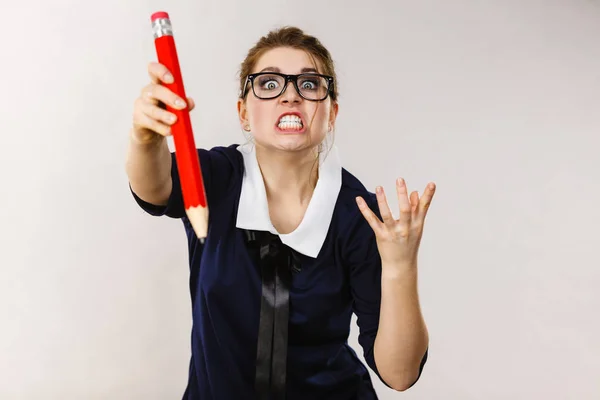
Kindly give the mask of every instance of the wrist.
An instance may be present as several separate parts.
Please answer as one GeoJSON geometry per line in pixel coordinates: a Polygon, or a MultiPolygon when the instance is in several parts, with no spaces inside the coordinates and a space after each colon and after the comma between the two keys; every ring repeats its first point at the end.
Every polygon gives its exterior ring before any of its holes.
{"type": "Polygon", "coordinates": [[[165,137],[159,134],[154,133],[150,132],[141,132],[133,128],[130,131],[130,141],[132,145],[143,148],[151,149],[162,144],[166,139],[165,137]]]}
{"type": "Polygon", "coordinates": [[[383,263],[382,266],[382,280],[389,281],[405,281],[407,280],[416,279],[418,270],[416,263],[401,263],[387,264],[383,263]]]}

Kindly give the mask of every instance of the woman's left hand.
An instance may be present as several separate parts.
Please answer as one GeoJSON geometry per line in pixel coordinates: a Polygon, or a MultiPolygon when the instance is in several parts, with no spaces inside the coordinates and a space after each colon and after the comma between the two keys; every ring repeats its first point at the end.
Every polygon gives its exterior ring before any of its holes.
{"type": "Polygon", "coordinates": [[[378,248],[384,268],[393,266],[400,268],[408,267],[409,268],[416,267],[419,247],[422,236],[425,219],[436,188],[434,183],[429,183],[420,199],[418,192],[414,190],[408,197],[408,191],[404,180],[400,177],[396,182],[396,186],[400,211],[399,219],[394,219],[389,207],[382,187],[377,187],[376,194],[382,221],[376,216],[361,197],[357,197],[357,203],[363,215],[375,233],[378,248]]]}

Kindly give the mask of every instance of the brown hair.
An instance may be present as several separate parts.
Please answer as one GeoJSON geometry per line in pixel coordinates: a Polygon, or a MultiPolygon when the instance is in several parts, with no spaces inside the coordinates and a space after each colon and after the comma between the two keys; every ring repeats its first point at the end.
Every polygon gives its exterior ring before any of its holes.
{"type": "Polygon", "coordinates": [[[338,97],[337,86],[337,78],[335,72],[334,63],[330,53],[316,37],[308,35],[299,28],[291,26],[286,26],[272,31],[260,38],[256,44],[249,50],[245,59],[241,65],[239,77],[240,79],[240,98],[244,90],[244,85],[246,82],[246,78],[251,72],[262,55],[266,52],[272,49],[282,47],[288,47],[305,51],[314,59],[318,59],[322,65],[323,69],[322,73],[333,77],[334,79],[332,92],[330,94],[331,100],[336,101],[338,97]]]}

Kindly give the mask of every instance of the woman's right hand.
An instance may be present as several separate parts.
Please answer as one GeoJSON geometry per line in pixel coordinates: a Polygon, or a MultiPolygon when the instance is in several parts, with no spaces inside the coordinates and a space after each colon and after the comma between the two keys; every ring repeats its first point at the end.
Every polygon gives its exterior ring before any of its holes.
{"type": "MultiPolygon", "coordinates": [[[[136,100],[134,104],[133,123],[132,135],[133,139],[142,144],[150,143],[171,135],[171,126],[176,120],[176,116],[164,108],[165,104],[177,109],[182,109],[186,107],[186,103],[178,96],[169,89],[160,83],[164,83],[168,84],[173,82],[173,78],[169,70],[162,64],[155,62],[151,62],[148,66],[148,73],[152,82],[142,89],[141,94],[136,100]]],[[[190,111],[194,109],[195,103],[189,96],[186,100],[190,111]]]]}

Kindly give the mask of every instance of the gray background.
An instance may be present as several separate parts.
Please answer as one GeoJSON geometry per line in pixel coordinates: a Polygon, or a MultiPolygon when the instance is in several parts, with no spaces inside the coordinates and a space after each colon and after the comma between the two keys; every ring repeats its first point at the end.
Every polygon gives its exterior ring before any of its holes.
{"type": "MultiPolygon", "coordinates": [[[[164,8],[171,13],[188,94],[198,102],[192,117],[198,146],[207,147],[245,141],[235,111],[238,65],[254,42],[271,28],[293,23],[318,36],[332,52],[338,67],[341,98],[336,140],[345,166],[373,189],[379,183],[392,192],[396,176],[406,177],[410,189],[421,190],[430,179],[439,187],[428,218],[420,255],[420,294],[431,337],[431,358],[418,385],[401,394],[376,383],[381,399],[478,399],[600,399],[599,247],[600,3],[591,0],[447,1],[205,1],[3,1],[0,128],[2,135],[0,218],[2,245],[0,253],[0,399],[175,399],[181,396],[187,377],[190,319],[186,241],[180,221],[144,215],[130,196],[124,166],[133,102],[147,81],[146,66],[155,56],[149,17],[152,12],[164,8]]],[[[353,329],[350,343],[361,352],[353,329]]]]}

